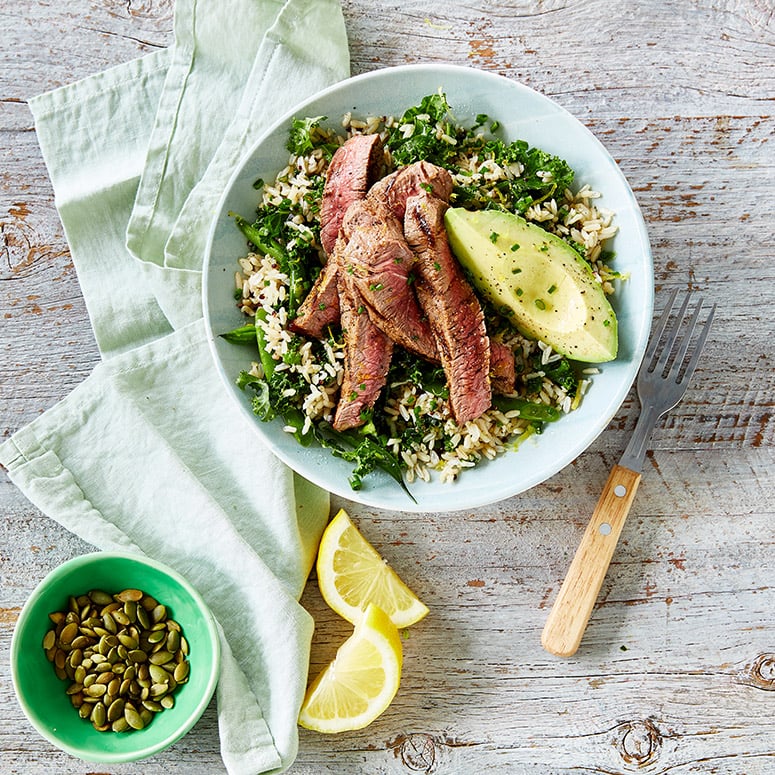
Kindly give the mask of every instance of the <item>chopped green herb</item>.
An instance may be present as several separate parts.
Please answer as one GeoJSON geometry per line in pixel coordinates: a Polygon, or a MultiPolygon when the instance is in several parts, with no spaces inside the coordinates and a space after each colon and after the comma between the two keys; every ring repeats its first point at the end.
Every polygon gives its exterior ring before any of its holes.
{"type": "Polygon", "coordinates": [[[520,249],[520,245],[518,243],[514,243],[510,248],[511,252],[515,252],[520,249]]]}
{"type": "Polygon", "coordinates": [[[540,298],[536,298],[534,302],[536,307],[541,310],[545,310],[546,306],[545,302],[541,299],[540,298]]]}
{"type": "Polygon", "coordinates": [[[489,236],[490,241],[494,244],[497,243],[498,239],[500,235],[498,233],[493,231],[489,236]]]}

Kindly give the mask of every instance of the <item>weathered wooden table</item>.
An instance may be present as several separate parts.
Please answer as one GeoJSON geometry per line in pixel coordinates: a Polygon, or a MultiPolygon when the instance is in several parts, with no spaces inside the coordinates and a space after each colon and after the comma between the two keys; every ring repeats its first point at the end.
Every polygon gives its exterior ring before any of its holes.
{"type": "MultiPolygon", "coordinates": [[[[687,397],[657,430],[636,501],[581,648],[573,659],[553,658],[539,646],[542,625],[600,489],[633,429],[637,405],[633,391],[610,426],[586,453],[546,483],[507,501],[469,512],[416,516],[378,511],[335,499],[333,506],[346,505],[366,535],[414,587],[433,612],[406,640],[403,686],[390,710],[363,732],[327,737],[303,731],[295,773],[671,773],[762,774],[775,772],[775,651],[774,428],[775,247],[771,197],[774,192],[775,11],[770,0],[668,0],[657,2],[582,0],[502,0],[395,3],[344,0],[354,73],[408,62],[449,62],[478,66],[526,83],[567,107],[605,143],[635,190],[649,227],[655,260],[658,308],[669,288],[697,288],[719,305],[716,327],[687,397]]],[[[0,426],[5,437],[62,398],[88,375],[99,358],[25,100],[33,95],[170,43],[173,2],[0,0],[0,128],[2,132],[0,426]]],[[[6,656],[15,618],[34,585],[55,565],[90,548],[35,510],[2,474],[0,649],[6,656]]],[[[4,773],[89,773],[99,769],[58,752],[31,729],[14,699],[7,657],[0,660],[0,770],[4,773]]],[[[168,751],[141,764],[109,767],[110,773],[222,773],[214,706],[191,733],[168,751]]],[[[317,620],[312,669],[317,671],[344,638],[341,621],[323,605],[313,579],[302,600],[317,620]]]]}

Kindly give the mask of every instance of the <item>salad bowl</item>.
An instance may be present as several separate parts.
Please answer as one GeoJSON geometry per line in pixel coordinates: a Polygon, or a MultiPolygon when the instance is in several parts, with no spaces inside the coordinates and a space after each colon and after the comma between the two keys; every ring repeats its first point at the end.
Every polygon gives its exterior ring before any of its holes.
{"type": "Polygon", "coordinates": [[[303,477],[337,495],[374,507],[413,512],[438,512],[470,509],[511,497],[549,479],[587,449],[613,418],[634,382],[647,342],[653,310],[653,266],[647,231],[635,197],[619,167],[597,138],[567,111],[548,98],[513,80],[475,69],[448,65],[410,65],[373,71],[336,84],[301,104],[277,121],[242,159],[226,188],[212,222],[206,252],[203,287],[203,301],[207,334],[215,365],[231,398],[238,404],[246,422],[282,461],[303,477]],[[516,446],[463,472],[454,482],[414,481],[408,487],[411,497],[387,474],[378,470],[364,477],[361,489],[353,490],[349,483],[352,464],[333,456],[330,451],[314,444],[301,446],[279,418],[264,423],[252,412],[251,395],[237,386],[237,376],[257,358],[244,347],[228,342],[220,335],[246,322],[234,299],[234,276],[238,259],[246,253],[246,241],[229,213],[251,214],[260,200],[254,184],[257,179],[271,179],[288,163],[287,136],[293,118],[325,116],[324,126],[337,127],[345,113],[361,116],[398,116],[428,95],[443,92],[457,120],[465,122],[484,114],[499,124],[498,135],[507,142],[519,139],[566,160],[575,172],[575,186],[587,185],[601,194],[597,204],[613,212],[617,233],[605,246],[615,254],[613,266],[620,277],[611,300],[618,321],[619,351],[615,360],[600,365],[579,407],[516,446]]]}

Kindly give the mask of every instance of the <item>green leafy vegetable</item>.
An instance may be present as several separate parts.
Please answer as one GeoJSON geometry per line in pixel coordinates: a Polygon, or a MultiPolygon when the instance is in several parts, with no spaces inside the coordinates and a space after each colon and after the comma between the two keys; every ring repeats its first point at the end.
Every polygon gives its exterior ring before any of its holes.
{"type": "Polygon", "coordinates": [[[420,104],[405,111],[401,118],[389,131],[387,145],[397,166],[404,165],[423,160],[442,166],[449,166],[449,162],[457,153],[457,128],[450,119],[449,108],[445,95],[438,93],[424,97],[420,104]]]}
{"type": "Polygon", "coordinates": [[[521,418],[528,421],[545,422],[552,422],[558,420],[561,416],[561,412],[553,406],[529,401],[518,397],[502,396],[496,396],[492,403],[500,410],[504,412],[518,410],[521,418]]]}
{"type": "Polygon", "coordinates": [[[294,317],[301,303],[308,293],[314,279],[312,267],[319,267],[316,249],[313,244],[314,232],[312,237],[305,239],[289,223],[295,215],[294,207],[288,199],[275,206],[263,206],[258,208],[256,220],[252,223],[236,213],[229,213],[246,238],[260,254],[272,257],[277,263],[279,267],[289,278],[287,306],[289,317],[294,317]]]}
{"type": "Polygon", "coordinates": [[[395,480],[412,500],[417,502],[404,481],[400,461],[384,446],[384,440],[371,434],[366,426],[346,431],[336,431],[328,422],[320,421],[315,425],[315,436],[321,445],[331,450],[333,454],[356,465],[348,479],[353,490],[361,490],[363,477],[377,468],[384,471],[395,480]]]}
{"type": "Polygon", "coordinates": [[[256,329],[254,324],[250,323],[231,330],[227,332],[220,334],[222,338],[231,343],[242,344],[256,344],[256,329]]]}

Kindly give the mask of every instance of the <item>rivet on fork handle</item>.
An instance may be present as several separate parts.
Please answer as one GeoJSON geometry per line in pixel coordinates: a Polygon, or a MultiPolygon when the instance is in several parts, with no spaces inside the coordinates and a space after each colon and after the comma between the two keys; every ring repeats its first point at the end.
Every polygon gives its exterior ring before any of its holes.
{"type": "Polygon", "coordinates": [[[541,640],[544,648],[552,654],[565,657],[573,655],[579,647],[640,481],[641,474],[617,464],[612,470],[600,497],[544,627],[541,640]]]}

